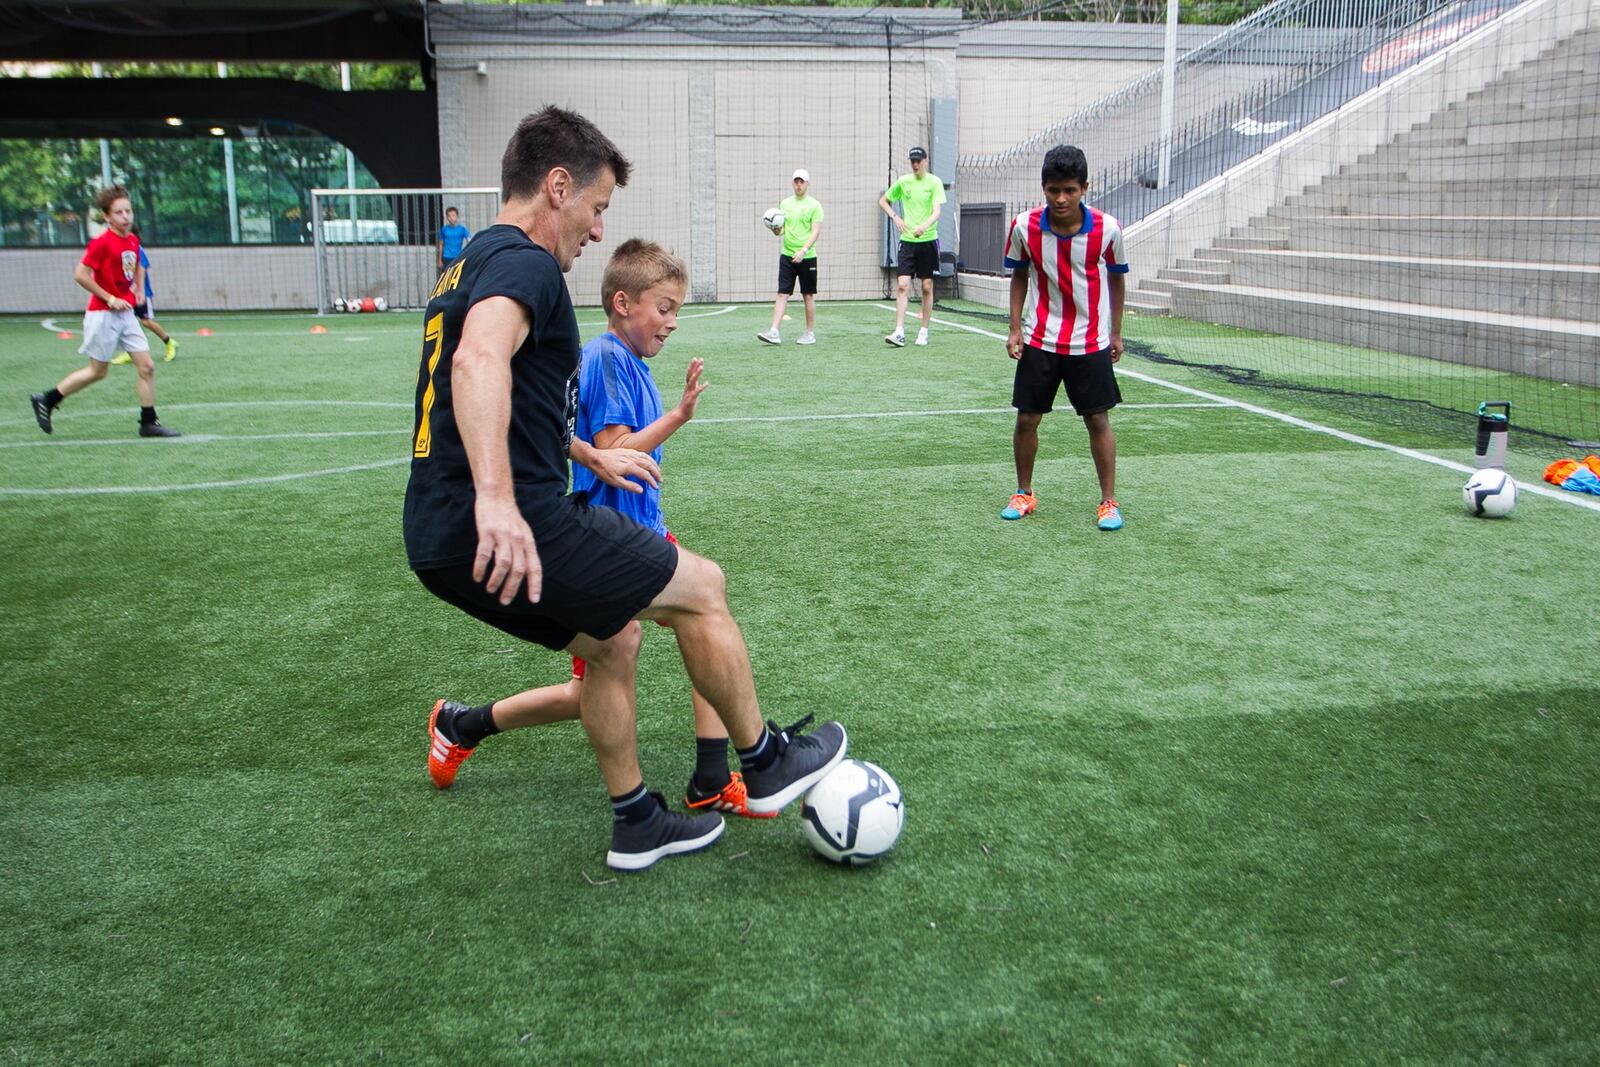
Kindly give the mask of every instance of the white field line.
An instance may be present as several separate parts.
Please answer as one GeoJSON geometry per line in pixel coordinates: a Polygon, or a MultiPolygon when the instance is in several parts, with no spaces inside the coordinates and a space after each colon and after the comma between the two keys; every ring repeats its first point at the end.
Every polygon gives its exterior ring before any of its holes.
{"type": "MultiPolygon", "coordinates": [[[[741,305],[730,305],[712,311],[687,313],[678,315],[679,320],[714,317],[740,310],[741,305]]],[[[297,336],[310,335],[309,326],[306,331],[265,331],[241,330],[228,336],[297,336]]],[[[37,323],[40,327],[53,333],[69,332],[77,336],[81,331],[63,327],[53,318],[46,318],[37,323]]],[[[411,322],[405,322],[403,328],[391,330],[379,330],[382,335],[404,336],[414,331],[415,327],[411,322]]],[[[161,316],[175,322],[202,321],[202,317],[191,312],[179,315],[161,316]]],[[[334,318],[334,314],[319,316],[304,314],[262,315],[258,318],[334,318]]],[[[579,327],[588,328],[606,325],[605,319],[597,322],[580,322],[579,327]]],[[[411,314],[421,314],[416,312],[394,312],[397,319],[404,319],[411,314]]],[[[377,322],[362,322],[363,328],[370,330],[379,326],[377,322]]],[[[224,324],[224,330],[235,324],[230,322],[224,324]]],[[[214,331],[209,337],[214,338],[219,335],[214,331]]]]}
{"type": "MultiPolygon", "coordinates": [[[[1343,431],[1278,411],[1171,382],[1140,372],[1119,367],[1116,373],[1155,385],[1245,411],[1307,430],[1331,436],[1349,443],[1380,450],[1463,473],[1473,474],[1474,467],[1417,450],[1395,445],[1343,431]]],[[[1600,498],[1592,498],[1539,484],[1517,480],[1519,490],[1600,513],[1600,498]]],[[[933,316],[933,322],[1004,341],[1007,337],[996,332],[933,316]]],[[[891,312],[895,310],[892,306],[877,304],[878,308],[891,312]]]]}
{"type": "Polygon", "coordinates": [[[73,487],[40,489],[18,488],[0,488],[0,496],[76,496],[149,493],[243,487],[364,471],[394,466],[411,461],[408,455],[373,463],[224,481],[144,486],[73,487]]]}

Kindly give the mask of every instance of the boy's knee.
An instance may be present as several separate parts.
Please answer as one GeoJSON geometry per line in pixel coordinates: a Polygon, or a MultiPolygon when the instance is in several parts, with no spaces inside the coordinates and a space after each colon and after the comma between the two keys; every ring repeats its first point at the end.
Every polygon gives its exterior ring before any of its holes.
{"type": "Polygon", "coordinates": [[[105,378],[108,372],[108,364],[98,360],[91,360],[89,366],[92,378],[97,381],[105,378]]]}

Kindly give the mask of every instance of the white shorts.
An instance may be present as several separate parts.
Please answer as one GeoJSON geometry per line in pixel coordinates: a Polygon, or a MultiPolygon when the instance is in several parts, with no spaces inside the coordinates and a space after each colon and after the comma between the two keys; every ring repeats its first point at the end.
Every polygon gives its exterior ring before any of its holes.
{"type": "Polygon", "coordinates": [[[100,362],[109,362],[120,350],[132,353],[150,351],[143,329],[130,308],[124,311],[92,310],[85,312],[83,324],[83,341],[78,352],[100,362]]]}

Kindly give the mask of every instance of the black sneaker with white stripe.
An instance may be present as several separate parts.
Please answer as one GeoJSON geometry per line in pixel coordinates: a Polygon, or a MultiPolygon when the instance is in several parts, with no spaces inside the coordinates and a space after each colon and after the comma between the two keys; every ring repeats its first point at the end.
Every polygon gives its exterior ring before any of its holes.
{"type": "Polygon", "coordinates": [[[613,869],[628,871],[644,870],[666,856],[690,853],[709,847],[723,832],[725,822],[719,813],[684,815],[669,810],[661,793],[652,791],[649,795],[656,802],[656,810],[646,819],[637,823],[614,822],[611,847],[606,856],[606,864],[613,869]]]}
{"type": "Polygon", "coordinates": [[[844,758],[848,743],[845,728],[835,720],[825,723],[808,735],[796,735],[796,731],[811,722],[814,716],[808,716],[782,731],[769,721],[769,742],[779,745],[779,758],[764,771],[748,768],[743,771],[747,794],[746,805],[755,814],[776,813],[799,797],[844,758]]]}
{"type": "Polygon", "coordinates": [[[32,394],[30,398],[31,407],[37,423],[44,433],[49,434],[53,433],[52,420],[52,409],[43,394],[32,394]]]}

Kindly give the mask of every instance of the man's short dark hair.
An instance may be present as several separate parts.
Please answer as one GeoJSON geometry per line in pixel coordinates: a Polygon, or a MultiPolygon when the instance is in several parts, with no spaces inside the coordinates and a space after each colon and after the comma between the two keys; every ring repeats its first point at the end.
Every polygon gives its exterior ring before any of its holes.
{"type": "Polygon", "coordinates": [[[446,214],[455,213],[459,214],[457,207],[453,206],[447,206],[446,210],[446,214]]]}
{"type": "Polygon", "coordinates": [[[1041,171],[1041,184],[1057,181],[1075,180],[1085,187],[1088,183],[1088,164],[1084,152],[1076,146],[1066,145],[1056,145],[1047,152],[1041,171]]]}
{"type": "Polygon", "coordinates": [[[617,147],[591,122],[579,114],[548,105],[539,112],[526,116],[519,124],[508,144],[502,160],[502,201],[536,195],[546,176],[554,167],[562,167],[570,173],[579,191],[596,180],[604,168],[611,169],[618,187],[626,185],[631,165],[617,147]]]}

